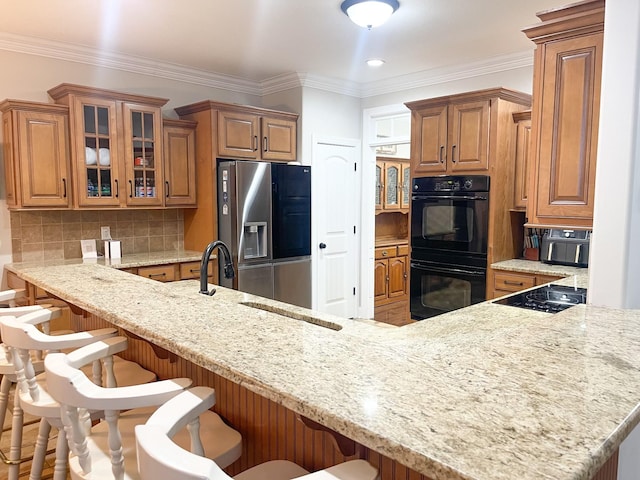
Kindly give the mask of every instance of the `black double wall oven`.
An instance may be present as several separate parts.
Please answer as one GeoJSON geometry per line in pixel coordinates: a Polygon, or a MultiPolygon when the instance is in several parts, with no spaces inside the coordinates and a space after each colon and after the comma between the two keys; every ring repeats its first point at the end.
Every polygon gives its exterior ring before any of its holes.
{"type": "Polygon", "coordinates": [[[411,226],[411,253],[410,310],[413,319],[421,320],[484,301],[486,292],[487,246],[489,222],[489,176],[442,176],[415,178],[412,183],[411,226]]]}

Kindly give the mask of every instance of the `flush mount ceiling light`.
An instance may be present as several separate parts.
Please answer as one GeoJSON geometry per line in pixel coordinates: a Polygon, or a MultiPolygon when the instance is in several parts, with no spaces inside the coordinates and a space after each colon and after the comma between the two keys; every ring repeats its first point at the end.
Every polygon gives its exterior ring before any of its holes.
{"type": "Polygon", "coordinates": [[[399,7],[399,2],[396,0],[344,0],[341,5],[342,11],[355,23],[360,26],[370,29],[376,27],[385,23],[388,19],[399,7]]]}

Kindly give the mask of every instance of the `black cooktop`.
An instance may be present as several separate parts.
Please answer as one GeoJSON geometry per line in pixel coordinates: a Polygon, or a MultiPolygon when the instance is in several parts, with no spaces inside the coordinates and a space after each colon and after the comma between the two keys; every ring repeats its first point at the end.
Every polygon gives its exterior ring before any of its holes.
{"type": "Polygon", "coordinates": [[[586,303],[586,289],[557,285],[547,285],[535,289],[513,295],[493,302],[500,304],[541,311],[549,313],[556,313],[572,306],[586,303]]]}

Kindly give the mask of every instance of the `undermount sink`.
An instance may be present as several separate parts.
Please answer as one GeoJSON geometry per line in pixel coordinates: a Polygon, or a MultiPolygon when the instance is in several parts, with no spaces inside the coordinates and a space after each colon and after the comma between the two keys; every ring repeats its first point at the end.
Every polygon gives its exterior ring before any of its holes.
{"type": "Polygon", "coordinates": [[[337,331],[341,331],[342,326],[332,322],[316,318],[306,315],[290,311],[273,305],[265,304],[253,301],[239,302],[242,305],[268,312],[293,319],[302,321],[322,327],[337,331]]]}

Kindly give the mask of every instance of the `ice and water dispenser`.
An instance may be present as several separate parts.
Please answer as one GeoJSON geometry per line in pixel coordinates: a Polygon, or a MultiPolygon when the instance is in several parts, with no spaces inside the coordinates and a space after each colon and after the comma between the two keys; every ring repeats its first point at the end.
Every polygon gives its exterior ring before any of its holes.
{"type": "Polygon", "coordinates": [[[248,260],[268,257],[268,241],[267,222],[246,222],[243,227],[243,231],[244,241],[240,243],[244,245],[243,259],[248,260]]]}

